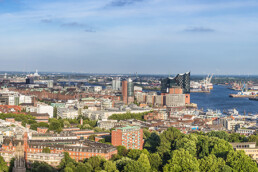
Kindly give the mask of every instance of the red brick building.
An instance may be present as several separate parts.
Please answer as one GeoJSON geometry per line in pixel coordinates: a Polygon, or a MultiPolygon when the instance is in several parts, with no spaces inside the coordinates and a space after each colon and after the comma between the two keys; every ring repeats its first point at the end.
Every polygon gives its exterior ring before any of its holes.
{"type": "Polygon", "coordinates": [[[15,122],[15,118],[6,118],[6,120],[5,118],[6,122],[10,122],[14,123],[15,122]]]}
{"type": "Polygon", "coordinates": [[[140,127],[136,126],[128,126],[126,127],[122,127],[112,131],[111,140],[112,145],[117,146],[124,146],[128,149],[143,149],[143,142],[144,144],[143,135],[143,131],[140,127]]]}
{"type": "Polygon", "coordinates": [[[114,146],[96,142],[88,140],[72,139],[47,140],[28,140],[27,134],[25,134],[23,140],[19,140],[13,137],[8,137],[4,138],[1,150],[0,151],[0,155],[3,156],[4,160],[8,163],[10,162],[11,158],[15,157],[14,156],[14,153],[19,143],[21,143],[24,147],[25,160],[27,161],[27,154],[30,153],[41,153],[43,149],[47,147],[50,148],[51,153],[57,154],[61,154],[65,152],[68,152],[71,157],[77,161],[82,161],[87,158],[89,158],[93,156],[100,156],[108,160],[113,156],[111,155],[117,154],[117,150],[114,146]]]}
{"type": "Polygon", "coordinates": [[[39,133],[45,134],[48,130],[48,128],[44,127],[38,127],[37,130],[38,134],[39,133]]]}
{"type": "Polygon", "coordinates": [[[128,95],[127,94],[128,90],[127,86],[128,88],[128,84],[127,80],[123,80],[122,83],[122,93],[123,101],[126,105],[128,102],[128,95]]]}
{"type": "Polygon", "coordinates": [[[11,105],[0,105],[0,113],[13,113],[18,114],[19,113],[20,114],[22,110],[21,106],[11,105]]]}

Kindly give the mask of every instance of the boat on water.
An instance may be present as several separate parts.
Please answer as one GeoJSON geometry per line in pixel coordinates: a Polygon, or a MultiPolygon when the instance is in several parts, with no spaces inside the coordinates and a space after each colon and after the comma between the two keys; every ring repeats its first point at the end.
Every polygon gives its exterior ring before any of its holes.
{"type": "Polygon", "coordinates": [[[239,114],[239,113],[235,108],[233,109],[229,109],[225,111],[223,111],[223,113],[229,116],[238,116],[239,114]]]}
{"type": "Polygon", "coordinates": [[[237,94],[230,94],[229,97],[238,98],[254,98],[258,97],[258,91],[240,91],[242,92],[238,92],[237,94]]]}
{"type": "Polygon", "coordinates": [[[253,97],[255,98],[249,98],[249,100],[251,100],[258,101],[258,97],[253,97]]]}

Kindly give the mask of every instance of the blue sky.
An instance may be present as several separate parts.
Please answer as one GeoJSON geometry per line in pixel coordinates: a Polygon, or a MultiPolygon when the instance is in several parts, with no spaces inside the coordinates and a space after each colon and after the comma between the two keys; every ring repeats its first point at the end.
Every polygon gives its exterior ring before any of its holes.
{"type": "Polygon", "coordinates": [[[205,74],[209,73],[220,74],[258,74],[258,1],[251,0],[143,0],[24,0],[0,0],[0,71],[6,70],[13,71],[31,71],[37,69],[41,71],[103,73],[142,73],[161,74],[178,73],[189,71],[195,74],[205,74]]]}

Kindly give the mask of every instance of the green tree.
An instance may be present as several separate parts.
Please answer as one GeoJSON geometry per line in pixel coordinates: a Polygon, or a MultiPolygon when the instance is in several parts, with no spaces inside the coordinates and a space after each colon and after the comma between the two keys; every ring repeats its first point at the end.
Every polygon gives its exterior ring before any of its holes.
{"type": "Polygon", "coordinates": [[[50,121],[49,130],[55,131],[59,132],[63,130],[62,129],[60,121],[56,119],[52,118],[50,121]]]}
{"type": "Polygon", "coordinates": [[[160,144],[158,148],[157,149],[158,153],[163,156],[162,159],[163,159],[163,163],[165,163],[171,158],[170,155],[171,150],[174,150],[175,146],[175,144],[176,140],[182,138],[183,136],[183,134],[177,129],[173,127],[170,127],[160,135],[160,144]]]}
{"type": "Polygon", "coordinates": [[[70,167],[66,167],[64,170],[64,172],[74,172],[72,168],[70,167]]]}
{"type": "Polygon", "coordinates": [[[223,139],[227,141],[229,140],[229,134],[225,131],[212,131],[207,134],[209,137],[217,137],[221,139],[223,139]]]}
{"type": "Polygon", "coordinates": [[[133,160],[127,157],[124,157],[116,161],[116,165],[118,170],[120,171],[124,171],[124,167],[128,164],[129,164],[129,162],[133,161],[133,160]]]}
{"type": "MultiPolygon", "coordinates": [[[[38,130],[36,129],[40,126],[39,125],[38,123],[35,123],[30,125],[30,129],[34,130],[38,130]]],[[[25,125],[26,127],[26,124],[25,125]]]]}
{"type": "Polygon", "coordinates": [[[209,149],[212,151],[209,153],[217,155],[215,156],[217,157],[221,157],[225,159],[226,159],[226,157],[229,151],[233,150],[233,148],[231,144],[226,141],[222,139],[220,139],[213,137],[214,138],[210,138],[210,145],[209,149]]]}
{"type": "Polygon", "coordinates": [[[90,140],[95,141],[95,137],[98,135],[93,135],[95,134],[91,135],[87,138],[90,140]]]}
{"type": "Polygon", "coordinates": [[[76,164],[76,161],[70,157],[68,152],[64,152],[64,157],[61,161],[59,165],[59,168],[62,169],[63,169],[67,166],[69,165],[67,164],[76,164]]]}
{"type": "Polygon", "coordinates": [[[128,163],[124,168],[124,172],[143,172],[144,170],[142,169],[144,169],[141,163],[137,161],[129,161],[128,163]]]}
{"type": "Polygon", "coordinates": [[[123,146],[117,146],[118,155],[122,156],[126,156],[128,152],[128,150],[123,146]]]}
{"type": "Polygon", "coordinates": [[[37,124],[39,125],[37,126],[42,127],[49,128],[49,125],[47,123],[41,122],[37,124]]]}
{"type": "Polygon", "coordinates": [[[144,148],[148,150],[148,151],[153,153],[157,151],[157,148],[160,144],[160,136],[156,133],[158,132],[152,132],[150,136],[146,139],[144,146],[144,148]]]}
{"type": "Polygon", "coordinates": [[[97,171],[95,170],[100,167],[102,170],[103,164],[106,160],[99,156],[92,156],[94,157],[91,157],[86,161],[92,166],[93,170],[97,171]]]}
{"type": "Polygon", "coordinates": [[[108,161],[104,163],[104,170],[108,172],[116,172],[117,171],[116,164],[115,163],[111,161],[108,161]]]}
{"type": "Polygon", "coordinates": [[[229,140],[227,141],[232,142],[241,142],[241,137],[239,133],[232,133],[231,135],[230,133],[229,140]]]}
{"type": "Polygon", "coordinates": [[[142,150],[136,149],[130,149],[127,155],[128,157],[134,160],[138,160],[138,159],[142,153],[142,150]]]}
{"type": "Polygon", "coordinates": [[[87,162],[85,163],[84,164],[86,168],[85,172],[92,172],[93,171],[93,167],[87,162]]]}
{"type": "Polygon", "coordinates": [[[234,169],[234,170],[244,172],[258,172],[257,164],[248,156],[246,155],[244,151],[233,151],[233,150],[228,153],[226,161],[227,165],[228,165],[234,169]]]}
{"type": "Polygon", "coordinates": [[[42,153],[51,153],[51,151],[49,147],[45,147],[44,149],[43,147],[42,153]]]}
{"type": "Polygon", "coordinates": [[[197,148],[197,154],[199,158],[202,158],[209,155],[209,138],[206,136],[199,135],[198,137],[198,141],[196,146],[197,148]]]}
{"type": "Polygon", "coordinates": [[[194,157],[187,151],[183,149],[179,149],[172,152],[172,157],[169,161],[169,163],[164,166],[163,171],[166,172],[173,172],[190,171],[199,171],[199,165],[198,160],[194,157]]]}
{"type": "Polygon", "coordinates": [[[143,169],[142,170],[146,172],[149,172],[151,170],[151,166],[147,155],[143,153],[142,153],[138,159],[137,161],[142,165],[143,169]]]}
{"type": "Polygon", "coordinates": [[[152,171],[158,171],[159,169],[162,164],[162,160],[159,154],[157,153],[151,153],[153,154],[149,154],[149,156],[148,156],[152,171]]]}
{"type": "Polygon", "coordinates": [[[63,123],[64,127],[70,127],[71,125],[69,121],[68,120],[64,120],[63,123]]]}
{"type": "Polygon", "coordinates": [[[44,162],[39,162],[37,161],[35,162],[31,165],[31,171],[34,172],[56,172],[58,171],[51,166],[44,162]]]}
{"type": "Polygon", "coordinates": [[[256,142],[256,146],[258,146],[258,135],[252,135],[248,137],[248,142],[256,142]]]}
{"type": "Polygon", "coordinates": [[[199,165],[199,167],[201,172],[224,172],[226,164],[224,160],[222,158],[218,158],[214,155],[212,154],[199,160],[200,167],[199,165]]]}
{"type": "Polygon", "coordinates": [[[0,171],[7,172],[8,172],[8,168],[7,164],[4,160],[2,156],[0,156],[0,171]]]}
{"type": "Polygon", "coordinates": [[[69,168],[68,167],[72,169],[74,171],[78,170],[77,169],[76,167],[77,163],[75,162],[69,162],[65,168],[69,168]]]}
{"type": "Polygon", "coordinates": [[[81,126],[81,129],[92,129],[92,128],[89,124],[85,124],[81,126]]]}
{"type": "Polygon", "coordinates": [[[77,165],[76,170],[76,172],[83,172],[87,171],[87,168],[84,163],[79,162],[77,165]]]}
{"type": "Polygon", "coordinates": [[[189,151],[189,153],[195,157],[196,156],[197,148],[196,149],[197,136],[193,134],[189,134],[191,135],[186,135],[181,139],[177,139],[175,143],[175,149],[183,148],[184,149],[188,151],[189,151]]]}
{"type": "Polygon", "coordinates": [[[148,139],[151,135],[151,132],[148,130],[144,128],[143,131],[143,135],[144,133],[143,137],[144,139],[148,139]]]}
{"type": "Polygon", "coordinates": [[[28,124],[31,124],[29,125],[37,123],[35,120],[31,119],[28,120],[28,124]]]}
{"type": "Polygon", "coordinates": [[[100,129],[102,128],[96,127],[94,129],[95,132],[102,132],[104,130],[100,129]]]}
{"type": "Polygon", "coordinates": [[[47,164],[45,163],[41,163],[36,169],[37,172],[52,172],[56,171],[56,170],[47,164]]]}

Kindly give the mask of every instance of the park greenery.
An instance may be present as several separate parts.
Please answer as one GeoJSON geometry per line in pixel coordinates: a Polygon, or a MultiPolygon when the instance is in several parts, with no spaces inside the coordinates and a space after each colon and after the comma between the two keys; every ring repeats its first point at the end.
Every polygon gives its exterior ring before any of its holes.
{"type": "Polygon", "coordinates": [[[133,113],[127,112],[128,113],[120,114],[113,114],[109,117],[108,118],[108,119],[113,120],[120,120],[135,119],[144,121],[144,115],[146,115],[150,112],[137,113],[133,113]]]}
{"type": "MultiPolygon", "coordinates": [[[[257,172],[258,170],[257,163],[244,153],[244,151],[235,151],[228,141],[247,141],[241,136],[237,136],[234,134],[229,134],[223,131],[213,131],[207,134],[200,132],[193,133],[187,135],[182,133],[177,129],[172,127],[169,128],[161,134],[154,132],[144,131],[145,142],[143,150],[128,150],[122,146],[118,146],[117,149],[118,153],[112,156],[111,160],[106,160],[102,157],[96,156],[83,160],[83,162],[77,162],[70,157],[68,153],[64,153],[64,157],[58,167],[54,168],[45,163],[36,162],[32,164],[30,170],[36,172],[46,171],[53,172],[123,172],[156,172],[160,171],[167,172],[242,172],[257,172]]],[[[5,168],[4,163],[0,161],[0,164],[4,164],[1,168],[5,168]]]]}
{"type": "Polygon", "coordinates": [[[15,114],[9,113],[7,114],[0,114],[0,119],[4,120],[7,118],[14,118],[16,122],[17,121],[20,121],[25,128],[26,125],[30,125],[30,129],[35,130],[37,130],[38,127],[41,127],[48,128],[49,131],[60,132],[64,129],[62,128],[73,127],[77,127],[81,129],[91,129],[95,131],[96,132],[101,132],[105,131],[97,127],[97,121],[95,120],[91,120],[87,118],[81,116],[76,119],[64,119],[50,118],[48,123],[41,122],[37,122],[35,118],[29,114],[15,114]],[[81,118],[83,120],[83,124],[81,126],[80,122],[81,118]]]}
{"type": "MultiPolygon", "coordinates": [[[[109,161],[97,156],[86,159],[82,162],[77,162],[70,157],[68,153],[65,153],[60,165],[56,168],[54,168],[45,163],[40,162],[36,162],[31,165],[29,170],[35,172],[47,171],[52,172],[58,171],[63,172],[92,172],[96,171],[117,172],[132,172],[130,171],[139,172],[159,172],[157,171],[170,172],[190,171],[197,172],[236,172],[240,171],[245,172],[258,172],[257,163],[248,156],[246,155],[244,151],[235,151],[230,143],[231,142],[254,142],[258,143],[258,134],[256,133],[248,137],[235,133],[228,133],[224,131],[212,131],[208,133],[196,132],[189,134],[183,134],[178,129],[171,127],[162,133],[150,132],[146,129],[143,129],[144,137],[145,141],[143,150],[128,150],[122,146],[117,146],[118,154],[112,156],[112,157],[109,161]]],[[[32,129],[36,129],[37,126],[42,126],[46,127],[51,131],[61,132],[64,127],[75,126],[84,129],[93,129],[97,132],[102,132],[100,128],[96,127],[97,121],[92,121],[86,118],[79,117],[78,119],[59,119],[53,118],[49,119],[49,124],[37,123],[32,115],[16,114],[1,114],[0,119],[13,118],[17,121],[21,121],[23,125],[30,124],[32,129]],[[80,125],[80,119],[83,118],[83,125],[80,125]]],[[[0,155],[0,171],[9,171],[13,167],[8,168],[2,157],[0,155]]],[[[136,118],[142,118],[143,114],[132,114],[128,113],[125,119],[136,118]]],[[[122,120],[120,114],[112,116],[118,120],[122,120]]],[[[110,138],[106,139],[99,141],[105,143],[110,142],[110,138]]],[[[95,140],[96,135],[92,135],[89,139],[95,140]]],[[[45,148],[42,152],[49,153],[49,149],[45,148]]]]}

